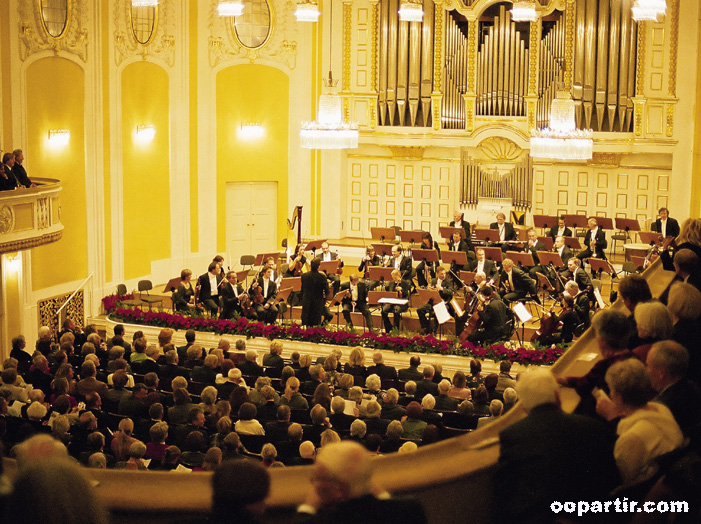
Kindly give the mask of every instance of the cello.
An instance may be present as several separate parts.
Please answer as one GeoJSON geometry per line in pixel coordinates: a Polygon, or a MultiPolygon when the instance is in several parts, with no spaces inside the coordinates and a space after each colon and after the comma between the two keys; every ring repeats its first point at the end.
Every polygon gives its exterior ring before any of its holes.
{"type": "Polygon", "coordinates": [[[555,333],[560,326],[562,326],[562,322],[554,314],[554,309],[557,303],[553,303],[549,311],[543,315],[539,329],[531,336],[531,343],[539,342],[555,333]]]}

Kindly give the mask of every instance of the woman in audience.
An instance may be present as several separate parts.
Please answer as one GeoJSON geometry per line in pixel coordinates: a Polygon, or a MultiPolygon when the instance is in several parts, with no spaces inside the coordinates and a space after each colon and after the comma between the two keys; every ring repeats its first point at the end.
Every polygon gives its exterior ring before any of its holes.
{"type": "Polygon", "coordinates": [[[207,452],[207,442],[203,434],[199,431],[192,430],[186,437],[182,445],[182,453],[181,458],[183,462],[191,468],[201,467],[204,461],[206,450],[207,452]]]}
{"type": "Polygon", "coordinates": [[[331,391],[328,385],[323,383],[317,386],[311,401],[312,406],[316,405],[320,405],[324,407],[328,412],[331,408],[331,391]]]}
{"type": "Polygon", "coordinates": [[[645,363],[647,355],[654,343],[663,340],[669,339],[672,334],[673,324],[672,316],[666,306],[657,301],[649,301],[637,305],[634,311],[634,316],[636,324],[638,337],[641,344],[631,350],[645,363]]]}
{"type": "Polygon", "coordinates": [[[481,375],[481,371],[482,367],[480,362],[474,359],[470,360],[470,376],[467,382],[467,387],[474,389],[478,388],[483,382],[483,378],[481,375]]]}
{"type": "Polygon", "coordinates": [[[503,415],[503,402],[497,399],[495,399],[490,402],[490,417],[481,417],[478,422],[477,428],[481,428],[495,421],[503,415]]]}
{"type": "Polygon", "coordinates": [[[324,448],[323,447],[333,443],[336,443],[341,441],[339,434],[335,431],[331,429],[326,429],[321,433],[320,438],[320,447],[324,448]]]}
{"type": "Polygon", "coordinates": [[[217,447],[210,447],[205,454],[204,460],[201,468],[193,468],[193,471],[214,471],[221,465],[222,459],[223,454],[221,449],[217,447]]]}
{"type": "Polygon", "coordinates": [[[250,402],[250,398],[247,389],[243,387],[234,388],[230,395],[229,400],[231,411],[231,413],[237,414],[241,406],[245,403],[250,402]]]}
{"type": "Polygon", "coordinates": [[[671,339],[684,346],[689,352],[689,364],[687,378],[701,385],[701,292],[691,284],[685,283],[676,283],[671,287],[667,306],[673,318],[673,329],[671,339]]]}
{"type": "Polygon", "coordinates": [[[68,448],[71,442],[72,435],[69,432],[71,425],[70,421],[66,415],[58,415],[53,421],[52,427],[51,436],[60,442],[61,442],[68,448]]]}
{"type": "Polygon", "coordinates": [[[273,466],[273,464],[277,463],[277,450],[273,444],[269,443],[265,443],[262,447],[261,451],[262,465],[267,468],[273,466]]]}
{"type": "Polygon", "coordinates": [[[223,417],[229,417],[231,413],[231,406],[228,400],[221,400],[215,403],[215,407],[216,409],[214,413],[207,417],[206,422],[206,426],[208,430],[213,431],[216,429],[218,421],[223,417]]]}
{"type": "Polygon", "coordinates": [[[243,449],[240,443],[240,439],[237,433],[232,431],[225,437],[223,443],[221,447],[223,455],[222,459],[225,461],[239,459],[244,457],[243,453],[243,449]]]}
{"type": "Polygon", "coordinates": [[[337,388],[340,375],[337,370],[337,364],[338,364],[336,356],[332,354],[327,357],[324,361],[323,367],[326,374],[326,378],[324,382],[332,388],[337,388]]]}
{"type": "Polygon", "coordinates": [[[168,420],[171,425],[179,425],[187,423],[187,416],[190,410],[196,406],[191,402],[191,398],[188,391],[183,388],[176,388],[173,392],[174,405],[168,409],[168,420]]]}
{"type": "Polygon", "coordinates": [[[413,401],[407,407],[406,415],[401,422],[403,430],[402,438],[406,439],[419,440],[422,438],[423,432],[427,425],[426,421],[420,420],[423,414],[423,410],[419,402],[413,401]]]}
{"type": "MultiPolygon", "coordinates": [[[[614,449],[614,455],[621,477],[623,489],[637,486],[637,489],[628,492],[644,496],[652,485],[659,468],[657,458],[680,447],[683,441],[683,435],[673,416],[667,407],[659,403],[650,401],[654,394],[645,365],[637,359],[627,359],[611,366],[606,373],[605,378],[610,390],[610,398],[616,409],[612,416],[621,415],[617,428],[618,437],[614,449]]],[[[605,400],[599,400],[598,411],[602,415],[601,404],[608,404],[605,400]]],[[[604,418],[613,419],[610,414],[604,418]]]]}
{"type": "Polygon", "coordinates": [[[449,397],[461,400],[471,400],[471,392],[467,385],[467,379],[465,375],[462,371],[457,371],[453,376],[452,386],[449,390],[448,395],[449,397]]]}
{"type": "Polygon", "coordinates": [[[111,446],[116,461],[124,461],[128,460],[129,450],[132,444],[138,441],[132,435],[134,427],[133,421],[129,418],[124,418],[119,423],[118,430],[114,435],[111,446]]]}
{"type": "Polygon", "coordinates": [[[65,378],[68,383],[68,394],[72,395],[75,394],[76,382],[74,378],[74,371],[72,366],[68,363],[64,363],[59,366],[54,375],[54,379],[61,378],[65,378]]]}
{"type": "Polygon", "coordinates": [[[162,461],[152,460],[148,468],[150,470],[173,471],[180,465],[181,459],[181,449],[173,445],[173,446],[169,446],[165,449],[162,461]]]}
{"type": "Polygon", "coordinates": [[[113,381],[114,375],[117,371],[122,371],[126,374],[128,378],[125,386],[123,387],[130,388],[134,388],[134,380],[133,375],[129,374],[130,368],[128,362],[122,358],[118,358],[114,363],[114,368],[113,372],[109,374],[107,378],[107,382],[108,386],[112,387],[114,383],[113,381]]]}
{"type": "Polygon", "coordinates": [[[304,355],[300,356],[299,361],[299,369],[296,370],[295,374],[298,379],[302,383],[311,379],[309,372],[309,368],[312,363],[312,359],[310,355],[304,355]]]}
{"type": "Polygon", "coordinates": [[[356,346],[351,351],[347,362],[344,367],[344,373],[350,374],[356,376],[367,377],[367,369],[365,365],[365,355],[363,350],[360,346],[356,346]]]}
{"type": "Polygon", "coordinates": [[[380,453],[384,454],[396,452],[401,446],[403,442],[401,438],[404,432],[402,424],[399,420],[392,420],[387,428],[386,434],[386,438],[384,438],[380,447],[380,453]]]}
{"type": "Polygon", "coordinates": [[[354,380],[353,375],[344,373],[340,375],[338,385],[334,391],[334,396],[340,396],[341,398],[348,399],[348,395],[350,390],[354,384],[354,380]]]}
{"type": "Polygon", "coordinates": [[[375,400],[379,401],[384,396],[385,392],[381,388],[381,380],[379,376],[375,374],[370,374],[366,379],[365,387],[366,387],[368,391],[363,397],[367,400],[375,400]]]}
{"type": "Polygon", "coordinates": [[[288,379],[295,376],[295,370],[290,366],[284,366],[282,370],[279,384],[277,387],[278,392],[282,394],[286,389],[286,384],[288,379]]]}
{"type": "Polygon", "coordinates": [[[514,388],[509,387],[504,390],[503,397],[503,401],[504,413],[507,413],[518,401],[518,394],[514,388]]]}
{"type": "MultiPolygon", "coordinates": [[[[124,463],[122,463],[124,469],[135,470],[145,470],[148,468],[143,460],[146,451],[146,447],[141,441],[136,441],[131,446],[129,450],[129,459],[124,463]]],[[[119,468],[119,463],[115,467],[119,468]]]]}
{"type": "Polygon", "coordinates": [[[210,440],[209,447],[221,447],[226,437],[231,433],[232,429],[232,422],[229,416],[224,416],[217,421],[216,427],[216,431],[210,440]]]}
{"type": "Polygon", "coordinates": [[[168,446],[165,442],[168,436],[168,430],[169,428],[167,422],[157,422],[149,429],[150,442],[146,444],[146,450],[144,456],[144,458],[160,461],[164,458],[165,451],[168,446]]]}
{"type": "Polygon", "coordinates": [[[198,405],[203,411],[206,418],[212,415],[217,412],[216,401],[218,393],[217,389],[213,386],[208,386],[203,389],[201,394],[201,398],[202,402],[198,405]]]}
{"type": "Polygon", "coordinates": [[[660,254],[663,265],[666,270],[674,271],[674,267],[673,263],[674,253],[682,249],[691,249],[701,260],[701,219],[697,218],[689,218],[682,223],[679,236],[671,241],[666,247],[671,247],[674,251],[664,248],[660,254]]]}
{"type": "Polygon", "coordinates": [[[185,312],[189,311],[189,305],[194,299],[194,290],[191,283],[192,271],[189,269],[183,269],[181,272],[181,280],[176,291],[173,292],[172,297],[173,305],[175,310],[181,312],[185,312]]]}
{"type": "Polygon", "coordinates": [[[309,409],[308,401],[299,393],[300,381],[295,377],[291,377],[287,380],[285,392],[280,399],[280,404],[287,405],[292,409],[309,409]]]}
{"type": "Polygon", "coordinates": [[[475,391],[473,398],[474,414],[477,416],[486,416],[490,414],[489,407],[489,394],[485,386],[481,384],[475,391]]]}
{"type": "Polygon", "coordinates": [[[49,403],[53,406],[58,398],[65,396],[68,400],[70,405],[70,409],[77,407],[78,403],[76,399],[68,393],[69,387],[68,382],[66,378],[55,378],[51,384],[52,389],[52,393],[49,398],[49,403]]]}
{"type": "Polygon", "coordinates": [[[257,412],[256,406],[252,403],[246,402],[239,408],[238,415],[239,419],[235,424],[235,430],[239,435],[243,434],[250,435],[265,435],[264,429],[258,420],[255,419],[257,412]]]}

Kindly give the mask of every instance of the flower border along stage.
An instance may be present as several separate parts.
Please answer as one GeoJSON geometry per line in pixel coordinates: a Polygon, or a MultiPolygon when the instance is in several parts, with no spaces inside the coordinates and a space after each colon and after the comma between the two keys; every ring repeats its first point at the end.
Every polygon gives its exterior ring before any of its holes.
{"type": "Polygon", "coordinates": [[[318,327],[306,328],[294,323],[288,326],[266,324],[241,317],[235,320],[225,320],[176,314],[123,307],[121,301],[134,297],[129,295],[123,296],[110,295],[102,299],[104,310],[113,319],[126,323],[155,326],[177,330],[190,330],[242,336],[249,338],[262,337],[268,339],[283,339],[346,346],[361,346],[366,348],[391,350],[397,352],[435,353],[498,361],[507,360],[525,365],[551,365],[562,355],[563,349],[559,347],[538,349],[512,348],[499,344],[484,347],[467,341],[460,342],[455,339],[439,339],[432,335],[408,337],[382,333],[378,334],[367,331],[361,334],[347,331],[318,327]]]}

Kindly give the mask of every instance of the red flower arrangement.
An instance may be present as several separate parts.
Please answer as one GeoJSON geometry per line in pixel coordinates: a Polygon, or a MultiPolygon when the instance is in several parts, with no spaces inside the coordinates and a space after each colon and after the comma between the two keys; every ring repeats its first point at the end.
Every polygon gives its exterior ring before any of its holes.
{"type": "Polygon", "coordinates": [[[123,296],[110,295],[102,299],[104,310],[111,318],[128,323],[171,328],[177,330],[193,329],[199,331],[245,336],[247,338],[283,339],[346,346],[361,346],[373,349],[383,349],[398,352],[437,353],[500,361],[505,359],[525,365],[552,365],[562,354],[564,350],[560,347],[529,349],[522,347],[513,349],[500,344],[484,347],[467,341],[461,342],[454,339],[439,339],[432,335],[408,337],[383,333],[377,334],[368,331],[361,334],[346,331],[317,327],[305,328],[296,323],[286,326],[266,324],[241,317],[235,320],[224,320],[154,311],[145,311],[139,308],[122,308],[121,301],[134,297],[129,295],[123,296]]]}

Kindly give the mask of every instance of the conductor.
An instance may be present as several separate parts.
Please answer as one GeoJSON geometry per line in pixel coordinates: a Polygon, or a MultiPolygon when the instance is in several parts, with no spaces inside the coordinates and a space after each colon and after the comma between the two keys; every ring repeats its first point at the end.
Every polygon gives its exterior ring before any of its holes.
{"type": "Polygon", "coordinates": [[[301,320],[303,326],[315,326],[321,324],[321,318],[323,314],[328,322],[332,316],[325,305],[326,299],[329,293],[329,284],[324,274],[318,271],[321,261],[318,257],[311,261],[310,266],[311,270],[303,274],[301,278],[302,308],[301,320]]]}

